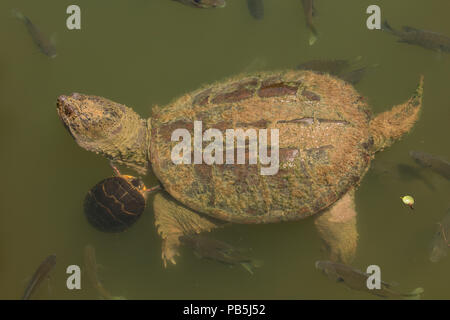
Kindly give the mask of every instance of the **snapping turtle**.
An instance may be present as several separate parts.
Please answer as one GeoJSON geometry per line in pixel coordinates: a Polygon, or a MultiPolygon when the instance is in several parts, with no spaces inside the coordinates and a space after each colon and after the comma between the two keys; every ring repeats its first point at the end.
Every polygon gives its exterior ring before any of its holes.
{"type": "MultiPolygon", "coordinates": [[[[155,223],[163,240],[162,255],[165,266],[168,261],[174,263],[180,236],[186,234],[196,234],[222,226],[226,222],[252,224],[299,220],[318,213],[315,223],[328,251],[331,260],[349,262],[354,256],[358,237],[354,204],[354,192],[366,172],[375,153],[389,146],[412,128],[419,115],[422,103],[423,78],[412,97],[404,103],[373,117],[367,104],[351,85],[331,75],[302,70],[243,75],[207,86],[179,98],[163,108],[154,107],[152,117],[144,120],[130,108],[102,97],[75,93],[57,98],[57,110],[60,118],[76,142],[84,149],[95,152],[144,174],[152,170],[166,191],[156,194],[154,201],[155,223]],[[172,139],[175,129],[184,129],[194,134],[194,121],[202,121],[203,131],[214,128],[224,132],[228,129],[278,130],[278,170],[274,174],[262,175],[260,171],[265,166],[261,162],[240,164],[199,163],[179,164],[171,158],[172,150],[179,142],[172,139]]],[[[244,147],[247,158],[252,150],[244,147]]]]}

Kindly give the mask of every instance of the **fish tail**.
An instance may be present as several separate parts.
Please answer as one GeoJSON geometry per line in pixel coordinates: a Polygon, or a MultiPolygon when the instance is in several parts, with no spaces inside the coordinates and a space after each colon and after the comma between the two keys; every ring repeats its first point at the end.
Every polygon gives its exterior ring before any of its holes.
{"type": "Polygon", "coordinates": [[[11,12],[13,16],[20,20],[25,21],[26,19],[26,18],[21,12],[16,9],[12,9],[11,12]]]}
{"type": "Polygon", "coordinates": [[[309,45],[311,46],[316,42],[318,38],[318,34],[317,30],[313,24],[308,24],[308,26],[311,32],[309,38],[309,45]]]}
{"type": "Polygon", "coordinates": [[[421,298],[421,294],[425,293],[424,292],[424,289],[420,287],[415,289],[411,292],[403,295],[406,299],[415,300],[419,300],[421,298]]]}
{"type": "Polygon", "coordinates": [[[242,267],[246,270],[252,275],[253,275],[253,271],[255,268],[259,268],[262,267],[263,263],[263,261],[261,260],[257,260],[253,259],[253,260],[245,262],[241,262],[242,267]]]}
{"type": "Polygon", "coordinates": [[[253,265],[252,267],[251,263],[246,262],[242,262],[241,265],[244,269],[248,271],[252,276],[253,274],[253,265]]]}

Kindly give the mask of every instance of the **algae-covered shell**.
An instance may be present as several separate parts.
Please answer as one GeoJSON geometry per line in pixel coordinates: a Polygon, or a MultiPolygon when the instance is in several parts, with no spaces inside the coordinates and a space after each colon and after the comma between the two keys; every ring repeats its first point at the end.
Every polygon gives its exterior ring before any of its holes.
{"type": "Polygon", "coordinates": [[[291,71],[280,73],[265,73],[249,76],[242,76],[205,87],[178,99],[169,105],[156,111],[149,122],[151,129],[149,156],[153,171],[169,193],[182,203],[199,212],[227,221],[243,223],[263,223],[298,219],[306,217],[328,207],[359,182],[368,168],[372,155],[371,147],[373,143],[369,130],[370,112],[367,105],[352,86],[334,77],[307,71],[291,71]],[[272,129],[279,129],[279,171],[272,175],[261,175],[262,164],[248,164],[248,149],[246,153],[246,164],[174,164],[171,158],[171,151],[178,142],[171,139],[174,130],[185,128],[194,137],[194,121],[202,121],[202,131],[212,128],[218,129],[225,135],[226,129],[253,129],[257,131],[267,128],[269,137],[272,129]]]}

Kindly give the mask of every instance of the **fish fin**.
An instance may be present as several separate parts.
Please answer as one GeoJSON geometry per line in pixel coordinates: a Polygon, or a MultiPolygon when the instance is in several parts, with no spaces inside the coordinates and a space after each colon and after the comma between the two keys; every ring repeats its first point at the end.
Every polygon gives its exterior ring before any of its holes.
{"type": "Polygon", "coordinates": [[[415,289],[411,292],[403,295],[406,299],[413,300],[417,300],[421,299],[421,294],[425,293],[424,292],[424,289],[420,287],[415,289]]]}
{"type": "Polygon", "coordinates": [[[255,268],[259,268],[263,266],[263,262],[264,261],[255,259],[253,260],[252,260],[244,262],[240,262],[241,266],[245,269],[251,274],[253,275],[253,271],[255,268]]]}
{"type": "Polygon", "coordinates": [[[20,20],[24,21],[25,20],[26,20],[25,16],[19,11],[16,9],[12,9],[11,11],[12,15],[20,20]]]}
{"type": "Polygon", "coordinates": [[[241,265],[244,269],[248,271],[252,276],[253,274],[253,265],[252,267],[251,263],[246,262],[242,262],[241,265]]]}
{"type": "Polygon", "coordinates": [[[311,32],[310,35],[309,40],[309,44],[310,46],[314,45],[314,44],[317,40],[318,39],[317,34],[316,32],[311,32]]]}

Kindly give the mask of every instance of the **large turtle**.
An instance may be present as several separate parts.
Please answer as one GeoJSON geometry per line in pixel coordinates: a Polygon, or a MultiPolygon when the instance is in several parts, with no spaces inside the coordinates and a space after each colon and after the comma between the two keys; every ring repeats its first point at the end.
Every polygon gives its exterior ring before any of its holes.
{"type": "Polygon", "coordinates": [[[181,97],[164,107],[154,107],[152,117],[144,120],[130,108],[101,97],[75,93],[57,98],[57,110],[60,118],[72,136],[81,147],[145,174],[152,170],[166,191],[156,194],[154,201],[155,223],[163,240],[162,255],[165,266],[168,261],[174,263],[180,236],[209,231],[227,222],[252,224],[299,220],[317,214],[316,225],[332,260],[350,262],[355,253],[357,243],[356,214],[354,203],[354,192],[366,172],[375,153],[389,146],[412,128],[419,115],[422,103],[423,77],[413,96],[404,103],[373,117],[366,102],[350,84],[331,75],[299,70],[291,71],[243,75],[210,85],[181,97]],[[180,142],[171,140],[174,130],[184,128],[193,134],[194,121],[202,121],[204,131],[213,128],[221,130],[232,129],[279,129],[279,170],[274,175],[261,175],[262,164],[205,164],[175,164],[171,157],[171,150],[180,142]]]}

